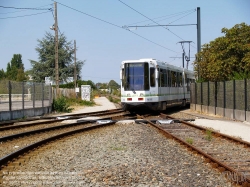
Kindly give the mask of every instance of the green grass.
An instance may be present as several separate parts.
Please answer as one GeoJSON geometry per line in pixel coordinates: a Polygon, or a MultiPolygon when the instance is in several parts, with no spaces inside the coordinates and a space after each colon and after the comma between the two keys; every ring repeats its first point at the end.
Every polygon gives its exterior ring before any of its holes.
{"type": "Polygon", "coordinates": [[[80,105],[81,106],[94,106],[95,104],[95,102],[93,101],[89,101],[83,100],[80,98],[66,98],[67,102],[70,106],[80,105]]]}
{"type": "Polygon", "coordinates": [[[126,148],[121,146],[114,146],[110,147],[111,149],[117,151],[121,151],[126,150],[126,148]]]}
{"type": "Polygon", "coordinates": [[[111,96],[108,96],[109,101],[115,103],[119,103],[120,101],[120,97],[119,99],[111,96]]]}
{"type": "Polygon", "coordinates": [[[211,141],[212,139],[212,131],[210,130],[206,130],[206,134],[205,138],[206,140],[211,141]]]}
{"type": "Polygon", "coordinates": [[[193,139],[191,138],[186,138],[186,142],[190,144],[193,144],[193,139]]]}
{"type": "Polygon", "coordinates": [[[58,98],[53,100],[53,104],[52,105],[53,111],[62,112],[68,112],[68,113],[72,112],[73,108],[70,107],[77,106],[91,106],[95,105],[94,101],[89,101],[83,100],[80,98],[69,98],[62,96],[58,98]]]}

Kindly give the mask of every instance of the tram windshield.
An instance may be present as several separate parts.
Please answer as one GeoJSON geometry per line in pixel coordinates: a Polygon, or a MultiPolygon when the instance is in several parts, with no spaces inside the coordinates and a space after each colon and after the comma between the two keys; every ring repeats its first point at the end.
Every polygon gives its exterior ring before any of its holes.
{"type": "Polygon", "coordinates": [[[124,89],[127,90],[136,91],[145,90],[149,90],[149,67],[148,63],[126,63],[124,67],[124,76],[123,81],[124,89]]]}

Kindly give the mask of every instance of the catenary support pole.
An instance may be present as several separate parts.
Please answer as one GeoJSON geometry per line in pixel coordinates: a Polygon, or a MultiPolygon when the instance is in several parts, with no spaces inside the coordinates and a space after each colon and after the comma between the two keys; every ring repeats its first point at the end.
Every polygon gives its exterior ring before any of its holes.
{"type": "Polygon", "coordinates": [[[59,91],[59,75],[58,60],[58,27],[57,12],[57,2],[54,2],[55,14],[55,19],[54,17],[55,21],[54,29],[55,31],[55,74],[56,76],[55,75],[56,83],[56,97],[58,97],[59,91]]]}

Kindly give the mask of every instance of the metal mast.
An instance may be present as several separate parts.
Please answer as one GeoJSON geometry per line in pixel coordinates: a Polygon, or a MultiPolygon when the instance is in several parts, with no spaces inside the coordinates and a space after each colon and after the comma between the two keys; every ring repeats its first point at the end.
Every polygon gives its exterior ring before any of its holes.
{"type": "Polygon", "coordinates": [[[55,19],[54,17],[55,21],[54,29],[55,31],[55,71],[56,87],[56,97],[58,96],[59,92],[59,75],[58,60],[58,28],[57,13],[57,2],[54,2],[55,14],[55,19]]]}

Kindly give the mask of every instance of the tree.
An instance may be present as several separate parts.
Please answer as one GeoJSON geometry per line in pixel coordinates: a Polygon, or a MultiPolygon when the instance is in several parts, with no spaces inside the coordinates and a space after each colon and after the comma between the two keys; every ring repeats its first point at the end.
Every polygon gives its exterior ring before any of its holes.
{"type": "MultiPolygon", "coordinates": [[[[45,37],[41,39],[43,40],[38,40],[38,45],[36,48],[36,50],[39,56],[39,61],[31,60],[30,61],[32,68],[30,71],[30,74],[35,81],[40,82],[44,82],[45,78],[45,77],[49,77],[53,80],[55,80],[55,43],[54,36],[50,33],[46,32],[45,37]]],[[[66,35],[65,37],[63,33],[59,36],[58,43],[58,54],[59,80],[63,80],[66,81],[68,77],[74,77],[74,49],[70,46],[72,46],[72,42],[67,40],[66,35]]],[[[84,61],[77,60],[76,63],[76,68],[77,74],[80,74],[84,61]]]]}
{"type": "Polygon", "coordinates": [[[112,89],[119,89],[120,87],[120,85],[113,80],[112,80],[108,83],[108,87],[112,89]]]}
{"type": "Polygon", "coordinates": [[[5,78],[5,73],[3,69],[1,69],[0,72],[0,80],[1,80],[5,78]]]}
{"type": "Polygon", "coordinates": [[[225,36],[219,37],[212,41],[208,44],[203,44],[201,52],[197,54],[197,59],[194,63],[194,68],[199,74],[200,80],[205,81],[224,81],[232,79],[245,78],[250,78],[250,74],[248,73],[250,70],[250,26],[244,23],[240,23],[242,24],[237,24],[233,27],[231,29],[223,28],[221,32],[225,34],[225,36]]]}
{"type": "Polygon", "coordinates": [[[24,71],[24,64],[22,62],[22,55],[20,54],[14,54],[12,60],[7,65],[6,78],[10,80],[18,81],[22,81],[27,80],[27,78],[24,71]]]}

